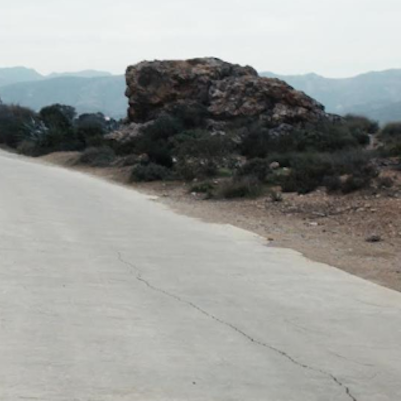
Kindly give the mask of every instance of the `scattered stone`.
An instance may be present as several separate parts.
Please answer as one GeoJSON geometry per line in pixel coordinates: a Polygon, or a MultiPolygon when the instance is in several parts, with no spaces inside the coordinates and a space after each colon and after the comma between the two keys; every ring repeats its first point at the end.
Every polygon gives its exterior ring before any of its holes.
{"type": "Polygon", "coordinates": [[[373,243],[377,243],[382,241],[382,237],[380,235],[374,234],[366,238],[366,242],[373,243]]]}
{"type": "Polygon", "coordinates": [[[278,170],[280,167],[280,163],[278,162],[272,162],[269,166],[271,170],[278,170]]]}

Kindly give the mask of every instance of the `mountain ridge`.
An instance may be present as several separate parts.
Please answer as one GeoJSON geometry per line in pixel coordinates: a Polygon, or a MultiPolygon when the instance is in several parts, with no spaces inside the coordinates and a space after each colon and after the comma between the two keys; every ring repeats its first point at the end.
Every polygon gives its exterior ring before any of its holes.
{"type": "MultiPolygon", "coordinates": [[[[125,80],[123,75],[113,75],[109,72],[93,70],[87,70],[75,72],[65,72],[43,75],[33,69],[24,67],[0,68],[0,98],[6,103],[17,103],[37,110],[46,105],[58,102],[66,103],[76,108],[80,112],[95,112],[100,111],[113,117],[122,117],[126,116],[127,100],[124,95],[125,89],[125,80]]],[[[394,68],[381,71],[373,71],[347,78],[328,78],[315,73],[310,73],[298,75],[284,75],[271,72],[260,72],[260,76],[266,76],[280,79],[324,104],[328,112],[343,115],[350,113],[361,114],[376,120],[383,124],[392,121],[401,121],[401,69],[394,68]]]]}
{"type": "Polygon", "coordinates": [[[362,114],[377,120],[382,123],[392,121],[401,120],[401,69],[390,69],[382,71],[365,73],[349,78],[327,78],[314,73],[299,75],[282,75],[269,72],[261,72],[262,76],[274,77],[285,81],[296,89],[304,92],[324,104],[329,112],[342,115],[350,113],[362,114]]]}
{"type": "Polygon", "coordinates": [[[74,77],[91,78],[109,76],[109,77],[114,75],[109,72],[96,70],[91,69],[79,71],[65,72],[53,72],[49,74],[41,74],[35,69],[22,66],[17,66],[13,67],[8,67],[0,68],[0,87],[6,86],[19,83],[37,81],[51,79],[59,77],[74,77]]]}

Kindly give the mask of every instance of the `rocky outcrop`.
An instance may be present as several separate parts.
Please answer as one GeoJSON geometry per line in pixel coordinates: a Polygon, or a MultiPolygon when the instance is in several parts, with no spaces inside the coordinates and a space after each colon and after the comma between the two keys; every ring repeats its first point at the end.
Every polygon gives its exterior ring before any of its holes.
{"type": "Polygon", "coordinates": [[[250,122],[255,121],[260,121],[269,128],[276,128],[283,126],[317,122],[328,117],[323,106],[303,93],[295,90],[283,81],[276,79],[259,77],[257,73],[253,68],[234,65],[215,58],[204,58],[184,61],[162,61],[144,62],[128,67],[126,75],[127,87],[126,95],[129,99],[128,119],[131,123],[142,124],[153,120],[163,114],[168,113],[179,107],[188,107],[201,110],[205,113],[210,127],[250,122]]]}

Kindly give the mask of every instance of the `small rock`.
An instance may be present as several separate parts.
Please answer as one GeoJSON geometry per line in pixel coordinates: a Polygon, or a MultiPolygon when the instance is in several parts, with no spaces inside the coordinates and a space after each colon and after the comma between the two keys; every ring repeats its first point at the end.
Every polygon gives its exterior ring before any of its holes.
{"type": "Polygon", "coordinates": [[[274,162],[272,162],[269,166],[271,170],[276,170],[280,168],[280,163],[276,161],[274,162]]]}
{"type": "Polygon", "coordinates": [[[311,225],[309,226],[315,227],[319,226],[319,223],[317,222],[312,222],[308,224],[311,225]]]}
{"type": "Polygon", "coordinates": [[[373,243],[377,243],[382,241],[382,239],[380,235],[373,234],[366,238],[366,242],[373,243]]]}

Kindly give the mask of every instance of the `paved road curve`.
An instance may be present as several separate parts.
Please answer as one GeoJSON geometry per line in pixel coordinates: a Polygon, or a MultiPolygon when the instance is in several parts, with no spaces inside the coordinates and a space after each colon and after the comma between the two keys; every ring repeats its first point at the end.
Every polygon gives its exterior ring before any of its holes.
{"type": "Polygon", "coordinates": [[[292,251],[271,248],[254,235],[232,228],[204,223],[174,214],[161,205],[134,191],[77,173],[33,162],[0,152],[0,400],[81,401],[159,401],[163,400],[192,401],[400,401],[401,394],[401,294],[374,285],[327,266],[309,261],[292,251]]]}

